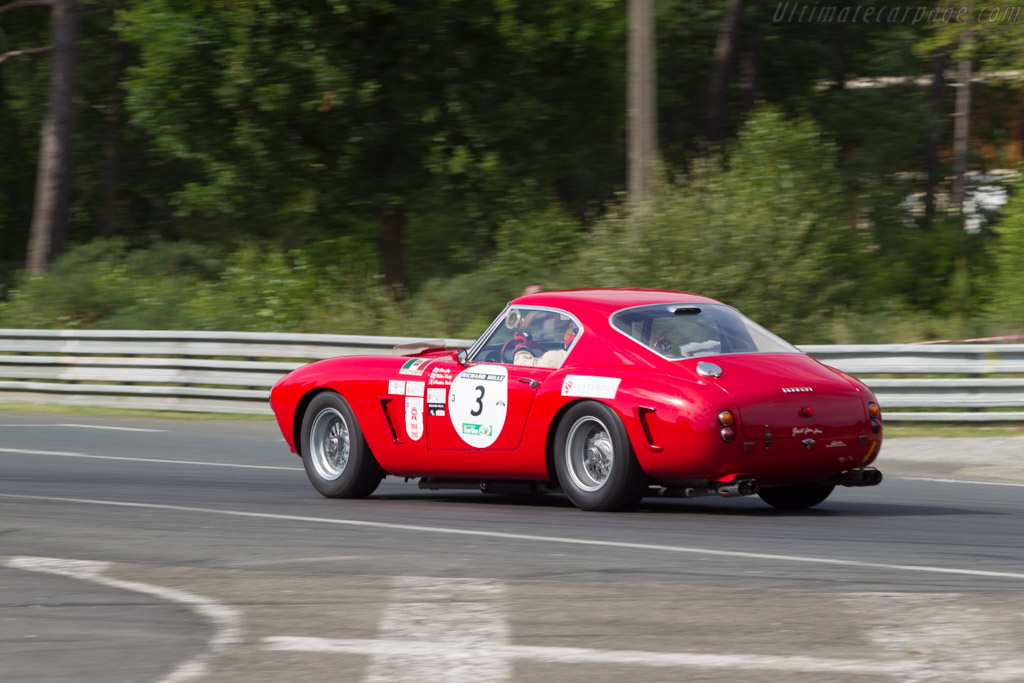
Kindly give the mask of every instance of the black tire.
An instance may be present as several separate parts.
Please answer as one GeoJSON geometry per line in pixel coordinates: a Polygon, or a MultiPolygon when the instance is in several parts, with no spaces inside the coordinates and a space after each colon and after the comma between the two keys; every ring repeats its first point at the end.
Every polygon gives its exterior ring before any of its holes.
{"type": "Polygon", "coordinates": [[[758,494],[763,501],[776,508],[786,510],[797,510],[808,509],[821,503],[830,495],[834,488],[834,484],[822,484],[808,484],[761,488],[758,494]]]}
{"type": "Polygon", "coordinates": [[[350,407],[343,397],[333,392],[326,392],[318,395],[311,401],[303,417],[300,445],[304,467],[309,479],[318,492],[328,498],[361,498],[370,495],[378,486],[385,474],[373,456],[350,407]]]}
{"type": "Polygon", "coordinates": [[[591,511],[611,511],[632,507],[642,498],[647,486],[647,478],[639,466],[622,422],[614,411],[606,405],[593,401],[585,401],[572,406],[562,418],[556,431],[554,450],[556,472],[563,491],[578,508],[591,511]]]}

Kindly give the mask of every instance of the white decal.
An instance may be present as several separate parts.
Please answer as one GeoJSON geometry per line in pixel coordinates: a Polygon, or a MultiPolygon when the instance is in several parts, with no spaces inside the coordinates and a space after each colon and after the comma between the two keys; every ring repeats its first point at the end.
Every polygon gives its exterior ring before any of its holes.
{"type": "Polygon", "coordinates": [[[464,370],[454,377],[448,396],[449,415],[455,431],[464,442],[475,448],[486,448],[495,442],[502,430],[506,419],[508,395],[508,369],[500,365],[479,365],[464,370]]]}
{"type": "Polygon", "coordinates": [[[389,380],[388,389],[388,393],[394,395],[405,395],[405,380],[389,380]]]}
{"type": "Polygon", "coordinates": [[[828,448],[844,447],[846,446],[845,442],[839,440],[835,440],[825,446],[828,448]]]}
{"type": "Polygon", "coordinates": [[[567,375],[564,380],[561,391],[561,396],[600,398],[615,398],[621,379],[597,376],[567,375]]]}
{"type": "Polygon", "coordinates": [[[445,388],[427,388],[426,395],[428,415],[441,417],[445,416],[445,405],[447,397],[445,388]]]}
{"type": "Polygon", "coordinates": [[[418,375],[422,375],[425,370],[425,366],[433,361],[435,359],[414,358],[403,364],[399,371],[400,374],[418,375]]]}
{"type": "Polygon", "coordinates": [[[452,382],[452,374],[450,368],[443,366],[437,366],[431,369],[428,380],[430,384],[434,385],[449,386],[452,382]]]}
{"type": "Polygon", "coordinates": [[[792,436],[805,435],[818,435],[823,433],[822,430],[812,427],[794,427],[792,432],[792,436]]]}
{"type": "Polygon", "coordinates": [[[424,393],[425,383],[421,381],[413,381],[411,380],[406,383],[406,395],[414,397],[423,397],[424,393]]]}
{"type": "Polygon", "coordinates": [[[422,398],[410,397],[405,397],[405,420],[406,432],[409,438],[414,441],[418,441],[423,436],[423,402],[422,398]]]}

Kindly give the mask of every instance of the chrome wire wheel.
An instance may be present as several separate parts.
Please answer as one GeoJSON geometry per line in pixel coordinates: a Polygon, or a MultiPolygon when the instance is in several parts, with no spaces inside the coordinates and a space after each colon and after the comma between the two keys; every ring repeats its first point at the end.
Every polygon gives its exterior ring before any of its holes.
{"type": "Polygon", "coordinates": [[[311,463],[319,476],[328,481],[336,480],[344,473],[349,461],[351,443],[348,424],[339,411],[331,406],[320,411],[316,416],[310,430],[310,453],[311,463]]]}
{"type": "Polygon", "coordinates": [[[609,479],[614,465],[615,451],[610,432],[603,422],[592,416],[584,416],[577,420],[570,429],[565,441],[565,465],[574,485],[586,492],[593,492],[602,488],[609,479]]]}

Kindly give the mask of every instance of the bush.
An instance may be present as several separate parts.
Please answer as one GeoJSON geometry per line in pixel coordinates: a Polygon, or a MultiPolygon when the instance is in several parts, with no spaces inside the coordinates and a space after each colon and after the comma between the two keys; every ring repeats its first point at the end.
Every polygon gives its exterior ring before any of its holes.
{"type": "Polygon", "coordinates": [[[643,286],[692,291],[728,302],[783,335],[804,340],[821,340],[824,326],[839,304],[850,299],[856,271],[866,252],[849,222],[843,201],[842,179],[836,166],[837,151],[810,119],[787,120],[778,112],[769,108],[754,115],[739,135],[738,142],[727,158],[714,157],[696,162],[690,172],[674,183],[663,182],[655,198],[632,212],[601,221],[575,259],[573,286],[643,286]]]}

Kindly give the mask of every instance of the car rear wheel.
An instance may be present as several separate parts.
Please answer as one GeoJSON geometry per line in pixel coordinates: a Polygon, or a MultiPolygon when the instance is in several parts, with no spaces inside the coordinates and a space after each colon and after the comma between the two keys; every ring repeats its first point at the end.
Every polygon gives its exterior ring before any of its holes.
{"type": "Polygon", "coordinates": [[[834,488],[834,484],[805,484],[765,488],[760,489],[758,493],[762,500],[775,508],[787,510],[797,510],[810,508],[822,502],[830,495],[834,488]]]}
{"type": "Polygon", "coordinates": [[[318,492],[326,497],[337,498],[360,498],[370,495],[378,486],[384,474],[371,453],[350,407],[343,397],[333,392],[318,394],[311,402],[303,417],[300,445],[304,467],[309,479],[318,492]]]}
{"type": "Polygon", "coordinates": [[[555,467],[561,487],[569,499],[581,509],[599,511],[618,510],[633,506],[640,500],[646,487],[646,478],[637,462],[622,422],[611,408],[598,402],[586,401],[577,404],[569,409],[559,424],[555,439],[555,467]]]}

